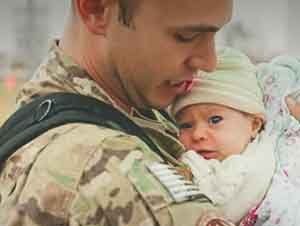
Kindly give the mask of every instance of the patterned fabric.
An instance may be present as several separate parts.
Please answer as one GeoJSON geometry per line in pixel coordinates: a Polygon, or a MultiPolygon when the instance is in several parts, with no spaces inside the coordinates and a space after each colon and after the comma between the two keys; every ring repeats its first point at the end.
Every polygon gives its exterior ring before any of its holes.
{"type": "Polygon", "coordinates": [[[253,226],[257,221],[257,217],[258,219],[257,213],[256,213],[259,206],[258,204],[256,207],[250,210],[246,217],[243,217],[245,218],[241,221],[240,226],[253,226]]]}
{"type": "MultiPolygon", "coordinates": [[[[161,162],[162,158],[153,152],[140,140],[136,137],[117,131],[92,125],[73,123],[50,130],[24,146],[9,158],[0,174],[0,225],[15,226],[80,226],[155,226],[159,225],[168,226],[228,226],[233,225],[221,217],[210,203],[197,200],[176,204],[164,188],[146,168],[145,165],[155,161],[161,162]]],[[[27,83],[21,91],[18,100],[18,106],[30,101],[34,97],[60,91],[78,93],[91,96],[111,104],[118,108],[107,94],[80,68],[54,44],[45,61],[39,68],[31,81],[27,83]]],[[[173,164],[180,165],[175,159],[183,152],[183,148],[174,137],[176,130],[157,112],[152,113],[160,119],[147,118],[133,108],[132,114],[127,116],[144,128],[146,132],[161,149],[166,161],[173,164]],[[173,150],[169,154],[166,150],[173,150]]]]}
{"type": "Polygon", "coordinates": [[[268,121],[266,129],[272,132],[280,132],[275,153],[277,167],[270,187],[263,201],[256,210],[249,213],[256,218],[252,224],[240,224],[243,226],[296,226],[300,225],[300,163],[300,125],[298,121],[290,115],[285,103],[284,97],[297,90],[299,91],[300,83],[300,60],[294,57],[282,56],[274,59],[269,63],[260,65],[258,72],[258,77],[264,92],[264,101],[266,106],[268,121]]]}

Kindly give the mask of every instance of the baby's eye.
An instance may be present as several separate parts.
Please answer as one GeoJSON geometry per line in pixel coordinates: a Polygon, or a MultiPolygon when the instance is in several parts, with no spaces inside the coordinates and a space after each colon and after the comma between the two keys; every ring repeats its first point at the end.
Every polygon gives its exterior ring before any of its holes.
{"type": "Polygon", "coordinates": [[[185,129],[192,128],[192,124],[190,123],[181,123],[178,125],[179,129],[185,129]]]}
{"type": "Polygon", "coordinates": [[[214,116],[210,117],[208,121],[210,122],[208,123],[215,124],[216,124],[222,121],[223,119],[223,117],[219,116],[215,115],[217,116],[214,116]]]}

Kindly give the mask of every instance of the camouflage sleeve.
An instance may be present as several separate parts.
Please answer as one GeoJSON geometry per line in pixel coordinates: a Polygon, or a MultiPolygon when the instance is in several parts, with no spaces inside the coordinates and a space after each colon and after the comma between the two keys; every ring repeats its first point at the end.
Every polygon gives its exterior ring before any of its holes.
{"type": "Polygon", "coordinates": [[[108,138],[104,140],[100,148],[90,159],[85,169],[81,178],[77,196],[73,203],[71,210],[72,222],[76,222],[72,226],[78,225],[91,226],[187,226],[234,226],[230,222],[223,218],[209,202],[194,201],[179,203],[175,203],[163,186],[152,175],[145,166],[147,163],[161,160],[155,154],[136,137],[123,135],[108,138]]]}
{"type": "Polygon", "coordinates": [[[118,136],[109,139],[105,139],[99,148],[100,151],[96,151],[90,159],[84,171],[79,183],[78,194],[71,208],[71,214],[74,225],[81,225],[88,226],[95,225],[99,226],[144,225],[150,226],[156,224],[151,213],[147,208],[143,200],[129,179],[129,175],[138,160],[140,163],[144,157],[142,146],[138,145],[137,139],[129,136],[118,136]]]}
{"type": "Polygon", "coordinates": [[[147,163],[161,160],[146,145],[137,138],[119,132],[90,125],[79,126],[73,125],[64,126],[62,131],[54,130],[51,136],[43,143],[44,135],[23,149],[27,157],[20,155],[20,160],[28,163],[27,158],[32,160],[25,169],[17,172],[16,168],[6,169],[3,182],[5,184],[6,178],[18,178],[11,185],[9,190],[0,188],[0,222],[6,222],[1,225],[14,226],[157,226],[233,226],[222,218],[219,218],[211,204],[193,200],[183,203],[175,203],[166,190],[145,167],[147,163]]]}
{"type": "Polygon", "coordinates": [[[133,165],[143,159],[142,148],[139,144],[143,144],[138,139],[119,132],[88,125],[82,126],[64,126],[64,130],[56,129],[52,136],[43,143],[45,136],[37,139],[31,144],[26,146],[18,158],[22,161],[32,160],[26,169],[15,172],[16,166],[5,169],[1,182],[11,181],[10,189],[0,188],[0,225],[17,226],[87,226],[156,225],[149,211],[129,178],[129,172],[134,173],[133,165]],[[17,179],[10,181],[12,177],[17,179]]]}

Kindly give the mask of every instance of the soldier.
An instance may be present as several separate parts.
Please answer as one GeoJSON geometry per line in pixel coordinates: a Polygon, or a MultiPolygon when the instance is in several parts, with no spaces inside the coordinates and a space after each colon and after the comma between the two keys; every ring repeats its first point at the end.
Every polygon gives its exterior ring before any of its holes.
{"type": "Polygon", "coordinates": [[[25,145],[6,161],[0,177],[0,225],[42,226],[46,225],[91,226],[119,226],[123,225],[138,226],[158,225],[163,226],[211,226],[232,225],[227,220],[220,217],[208,200],[190,196],[188,202],[174,198],[167,187],[148,170],[146,166],[152,163],[166,161],[171,165],[182,166],[175,159],[183,152],[183,147],[174,137],[177,131],[168,120],[155,110],[165,108],[179,95],[185,94],[191,87],[194,76],[198,70],[213,71],[216,63],[214,40],[215,33],[230,20],[232,11],[232,0],[150,0],[73,0],[70,15],[61,39],[54,42],[45,60],[33,77],[21,90],[18,100],[20,106],[39,96],[56,92],[67,92],[87,95],[112,105],[141,127],[160,149],[160,154],[156,153],[137,137],[112,129],[79,123],[69,124],[52,129],[25,145]]]}

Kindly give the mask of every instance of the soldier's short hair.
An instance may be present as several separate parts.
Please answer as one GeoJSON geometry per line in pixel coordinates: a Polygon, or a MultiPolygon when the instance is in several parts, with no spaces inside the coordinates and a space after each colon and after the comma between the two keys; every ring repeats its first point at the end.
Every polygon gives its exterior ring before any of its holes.
{"type": "Polygon", "coordinates": [[[136,8],[137,4],[137,0],[119,0],[119,6],[120,10],[119,17],[119,21],[125,25],[129,27],[133,27],[133,17],[134,11],[136,8]]]}

